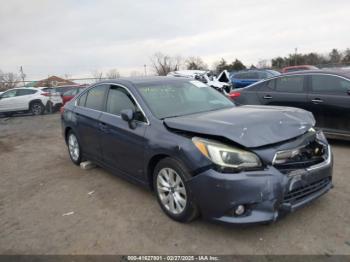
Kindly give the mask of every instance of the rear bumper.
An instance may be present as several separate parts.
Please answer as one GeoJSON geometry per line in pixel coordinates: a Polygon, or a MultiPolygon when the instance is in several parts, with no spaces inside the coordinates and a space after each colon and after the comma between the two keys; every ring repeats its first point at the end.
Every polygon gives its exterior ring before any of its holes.
{"type": "Polygon", "coordinates": [[[306,205],[327,192],[332,188],[332,177],[333,161],[330,153],[328,160],[313,168],[299,170],[291,176],[282,173],[271,165],[264,170],[260,171],[243,172],[236,174],[223,174],[211,169],[199,174],[191,179],[188,183],[196,202],[199,206],[203,217],[207,219],[223,223],[238,224],[267,223],[275,221],[281,216],[286,213],[292,212],[306,205]],[[246,211],[242,216],[235,216],[233,210],[239,205],[245,205],[246,211]]]}

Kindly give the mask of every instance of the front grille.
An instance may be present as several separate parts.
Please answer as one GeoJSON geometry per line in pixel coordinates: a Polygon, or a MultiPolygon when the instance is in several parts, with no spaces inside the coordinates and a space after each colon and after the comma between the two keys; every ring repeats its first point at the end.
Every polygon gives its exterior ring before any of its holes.
{"type": "Polygon", "coordinates": [[[277,152],[274,159],[273,165],[284,173],[288,171],[293,170],[305,168],[318,164],[324,161],[327,157],[327,149],[326,145],[321,144],[315,140],[306,145],[301,147],[288,150],[282,151],[277,152]]]}
{"type": "Polygon", "coordinates": [[[300,187],[289,192],[284,196],[284,198],[283,202],[293,204],[302,200],[322,189],[326,187],[331,181],[330,178],[327,178],[311,183],[305,186],[300,187]]]}

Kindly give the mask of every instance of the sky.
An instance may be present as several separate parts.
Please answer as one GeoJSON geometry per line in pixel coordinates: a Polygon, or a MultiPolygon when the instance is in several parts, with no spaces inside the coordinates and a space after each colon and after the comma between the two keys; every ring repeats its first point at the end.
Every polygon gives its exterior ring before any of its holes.
{"type": "Polygon", "coordinates": [[[200,56],[210,67],[215,62],[223,58],[229,62],[237,58],[247,65],[256,64],[260,60],[283,56],[293,53],[296,47],[300,53],[314,52],[327,53],[333,48],[343,50],[350,47],[350,0],[222,0],[218,1],[212,0],[139,0],[128,1],[114,0],[14,0],[8,1],[0,0],[0,70],[7,72],[17,72],[22,65],[28,80],[34,80],[53,75],[62,76],[66,74],[72,77],[91,77],[94,71],[107,71],[115,67],[124,76],[129,76],[132,71],[144,72],[144,64],[151,73],[150,57],[157,52],[173,56],[200,56]]]}

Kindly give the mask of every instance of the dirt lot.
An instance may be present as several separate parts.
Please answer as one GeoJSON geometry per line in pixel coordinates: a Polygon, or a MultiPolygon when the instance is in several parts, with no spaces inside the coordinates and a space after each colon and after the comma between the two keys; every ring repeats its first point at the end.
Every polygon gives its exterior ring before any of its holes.
{"type": "Polygon", "coordinates": [[[332,141],[335,160],[334,189],[329,193],[305,208],[296,212],[269,226],[229,227],[198,220],[189,224],[181,224],[172,221],[163,214],[154,197],[150,192],[110,174],[99,168],[85,171],[72,164],[61,136],[59,114],[35,117],[27,116],[0,119],[0,254],[160,254],[292,254],[350,254],[350,143],[332,141]],[[70,215],[63,215],[70,212],[75,212],[70,215]]]}

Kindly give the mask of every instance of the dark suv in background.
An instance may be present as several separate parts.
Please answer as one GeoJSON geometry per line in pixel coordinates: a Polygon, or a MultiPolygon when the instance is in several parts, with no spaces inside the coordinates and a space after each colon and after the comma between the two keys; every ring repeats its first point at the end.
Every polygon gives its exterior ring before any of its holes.
{"type": "Polygon", "coordinates": [[[346,71],[330,71],[318,70],[316,71],[302,71],[285,74],[255,84],[231,93],[230,96],[237,104],[244,105],[274,105],[295,107],[304,109],[313,113],[316,119],[316,126],[324,131],[327,136],[337,138],[350,139],[350,72],[346,71]]]}

